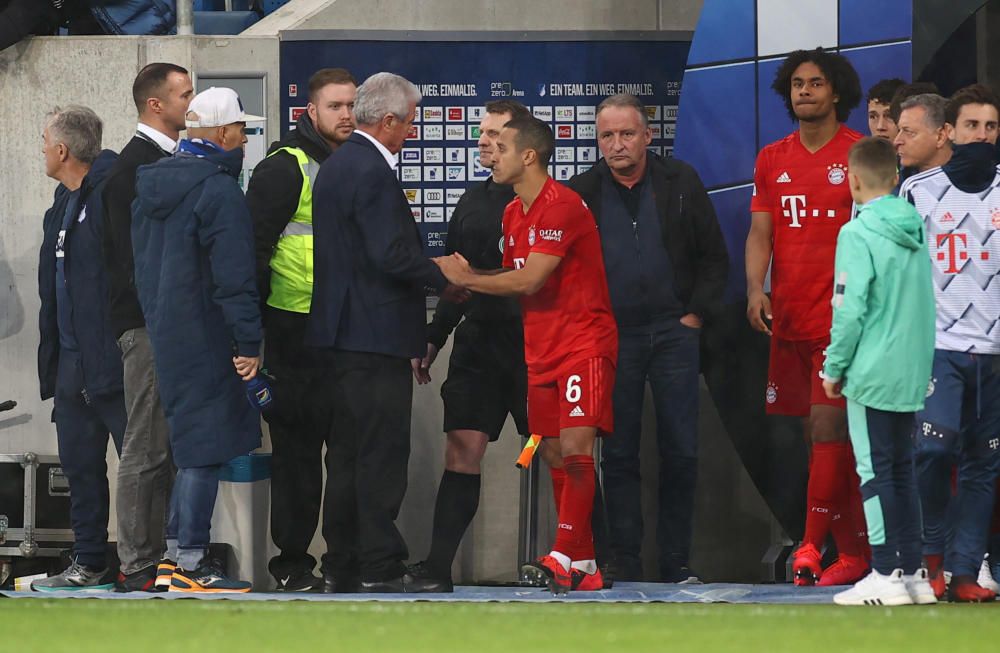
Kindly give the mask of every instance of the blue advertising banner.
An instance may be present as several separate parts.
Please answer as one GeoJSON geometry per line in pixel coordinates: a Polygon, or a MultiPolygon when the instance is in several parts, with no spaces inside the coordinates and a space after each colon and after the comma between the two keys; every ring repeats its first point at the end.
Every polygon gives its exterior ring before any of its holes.
{"type": "Polygon", "coordinates": [[[598,102],[615,93],[634,93],[646,104],[653,133],[652,150],[665,155],[672,153],[681,83],[690,43],[645,35],[577,33],[536,35],[547,40],[524,40],[525,34],[469,33],[418,36],[440,40],[415,41],[413,33],[379,32],[377,38],[357,32],[306,32],[282,36],[281,55],[282,132],[291,129],[308,102],[307,80],[320,67],[346,67],[360,82],[375,72],[387,71],[402,75],[418,86],[424,97],[408,141],[400,156],[399,175],[416,221],[420,227],[428,255],[442,255],[451,213],[468,184],[487,178],[490,172],[479,165],[479,124],[486,101],[508,98],[517,100],[530,107],[534,115],[553,126],[557,147],[549,172],[562,182],[592,166],[598,159],[594,114],[598,102]]]}

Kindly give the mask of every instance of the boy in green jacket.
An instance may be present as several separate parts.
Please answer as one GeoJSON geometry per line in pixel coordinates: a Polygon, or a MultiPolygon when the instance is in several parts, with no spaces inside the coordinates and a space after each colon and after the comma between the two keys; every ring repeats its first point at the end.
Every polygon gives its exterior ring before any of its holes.
{"type": "Polygon", "coordinates": [[[873,560],[873,571],[853,587],[834,596],[835,603],[843,605],[896,605],[936,603],[925,569],[921,569],[921,532],[919,500],[913,464],[912,432],[915,412],[923,407],[930,377],[935,339],[935,300],[923,221],[911,204],[891,194],[896,182],[896,154],[891,144],[879,138],[864,138],[852,146],[848,160],[848,178],[859,215],[840,230],[837,243],[831,336],[823,372],[825,391],[830,398],[846,396],[850,436],[857,463],[873,560]]]}

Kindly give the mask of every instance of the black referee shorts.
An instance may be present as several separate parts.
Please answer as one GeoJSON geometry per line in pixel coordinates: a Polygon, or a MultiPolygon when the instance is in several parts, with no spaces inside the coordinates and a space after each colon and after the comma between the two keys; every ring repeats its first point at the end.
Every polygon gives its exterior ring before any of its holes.
{"type": "Polygon", "coordinates": [[[474,430],[487,433],[491,442],[498,439],[508,414],[512,415],[518,432],[526,436],[530,434],[527,418],[527,383],[522,330],[519,320],[493,323],[464,320],[455,330],[453,346],[447,378],[440,391],[444,404],[444,432],[462,429],[474,430]]]}

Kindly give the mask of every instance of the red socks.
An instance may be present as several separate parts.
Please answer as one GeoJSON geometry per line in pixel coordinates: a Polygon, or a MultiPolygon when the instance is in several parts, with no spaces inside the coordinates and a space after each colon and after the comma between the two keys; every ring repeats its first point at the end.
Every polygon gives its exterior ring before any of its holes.
{"type": "Polygon", "coordinates": [[[867,528],[860,488],[860,480],[856,472],[853,454],[849,450],[848,455],[849,468],[842,501],[839,510],[839,514],[835,515],[830,524],[830,528],[837,546],[838,554],[870,559],[870,550],[867,539],[867,528]]]}
{"type": "MultiPolygon", "coordinates": [[[[563,469],[565,482],[559,507],[556,540],[552,549],[565,555],[572,561],[591,560],[595,558],[591,525],[591,520],[595,487],[594,458],[588,455],[565,456],[563,469]]],[[[556,482],[556,471],[552,469],[554,486],[556,482]]]]}
{"type": "Polygon", "coordinates": [[[813,544],[821,552],[826,537],[829,531],[832,518],[844,501],[850,461],[850,445],[846,442],[819,442],[813,444],[807,492],[807,511],[804,542],[813,544]]]}
{"type": "Polygon", "coordinates": [[[555,504],[558,520],[566,478],[566,473],[565,468],[559,468],[549,467],[555,504]]]}

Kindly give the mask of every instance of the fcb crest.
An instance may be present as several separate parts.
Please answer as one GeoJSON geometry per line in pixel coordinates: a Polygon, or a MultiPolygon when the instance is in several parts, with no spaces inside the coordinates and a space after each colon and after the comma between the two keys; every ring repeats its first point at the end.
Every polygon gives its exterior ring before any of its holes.
{"type": "Polygon", "coordinates": [[[996,207],[991,210],[991,220],[992,226],[996,229],[1000,229],[1000,207],[996,207]]]}
{"type": "Polygon", "coordinates": [[[828,180],[831,185],[841,185],[846,179],[846,168],[843,164],[835,163],[828,167],[828,180]]]}
{"type": "Polygon", "coordinates": [[[533,246],[535,244],[536,236],[535,225],[530,225],[528,232],[528,242],[529,246],[533,246]]]}

